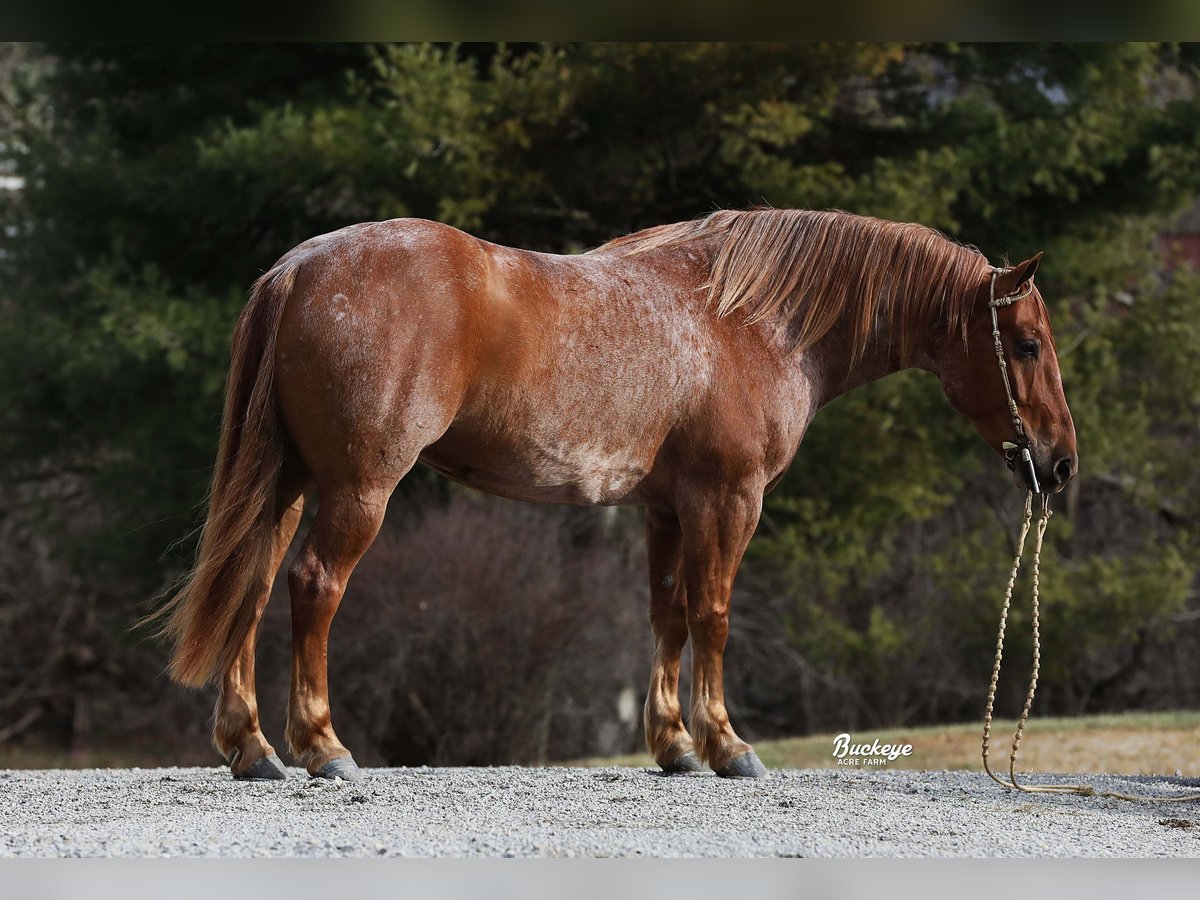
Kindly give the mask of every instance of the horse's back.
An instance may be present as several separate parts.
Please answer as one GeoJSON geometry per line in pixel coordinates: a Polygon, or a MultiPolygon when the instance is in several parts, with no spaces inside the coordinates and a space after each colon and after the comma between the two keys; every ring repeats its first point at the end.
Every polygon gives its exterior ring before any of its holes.
{"type": "Polygon", "coordinates": [[[424,453],[421,459],[451,477],[484,490],[521,499],[592,504],[642,501],[638,488],[654,467],[662,442],[687,411],[695,407],[709,380],[713,355],[703,313],[686,303],[684,285],[649,264],[605,254],[557,256],[488,245],[489,281],[477,309],[483,323],[478,365],[462,406],[443,438],[424,453]]]}
{"type": "Polygon", "coordinates": [[[277,392],[286,427],[312,469],[317,458],[338,460],[335,477],[389,478],[403,473],[416,455],[450,476],[493,492],[526,498],[591,503],[625,500],[652,467],[663,438],[703,388],[714,355],[703,317],[684,301],[681,284],[648,265],[607,253],[562,256],[524,251],[488,243],[440,223],[407,219],[351,227],[301,244],[282,263],[299,267],[279,335],[277,392]]]}

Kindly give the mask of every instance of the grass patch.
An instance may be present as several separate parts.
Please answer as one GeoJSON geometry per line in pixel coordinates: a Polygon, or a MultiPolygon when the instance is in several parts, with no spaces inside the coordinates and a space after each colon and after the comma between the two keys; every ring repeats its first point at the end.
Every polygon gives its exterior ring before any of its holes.
{"type": "MultiPolygon", "coordinates": [[[[1018,759],[1018,771],[1142,774],[1172,774],[1178,769],[1186,775],[1196,775],[1200,732],[1200,711],[1177,711],[1157,713],[1127,713],[1065,718],[1033,718],[1027,726],[1018,759]]],[[[888,763],[887,768],[981,770],[981,722],[954,725],[855,731],[850,733],[854,744],[887,743],[912,743],[913,754],[888,763]]],[[[754,749],[769,768],[844,768],[862,772],[874,767],[840,767],[833,755],[834,733],[797,738],[757,742],[754,749]]],[[[1015,720],[993,721],[991,758],[997,770],[1006,769],[1015,720]]],[[[619,757],[585,759],[574,764],[588,766],[653,766],[653,759],[645,753],[619,757]]]]}
{"type": "MultiPolygon", "coordinates": [[[[1173,774],[1177,769],[1190,776],[1200,775],[1200,710],[1171,712],[1110,714],[1067,718],[1033,718],[1027,727],[1018,760],[1019,771],[1142,774],[1173,774]]],[[[887,768],[942,770],[980,770],[981,722],[939,726],[851,731],[854,744],[912,743],[913,755],[888,763],[887,768]]],[[[0,748],[0,769],[116,767],[178,765],[218,766],[218,757],[202,746],[179,749],[127,746],[119,748],[98,748],[74,755],[58,750],[16,747],[0,748]]],[[[769,768],[839,768],[867,772],[871,767],[839,767],[832,753],[835,733],[755,743],[755,749],[769,768]]],[[[997,720],[993,725],[992,756],[997,771],[1006,770],[1014,720],[997,720]]],[[[578,760],[563,765],[653,767],[654,763],[647,753],[578,760]]]]}

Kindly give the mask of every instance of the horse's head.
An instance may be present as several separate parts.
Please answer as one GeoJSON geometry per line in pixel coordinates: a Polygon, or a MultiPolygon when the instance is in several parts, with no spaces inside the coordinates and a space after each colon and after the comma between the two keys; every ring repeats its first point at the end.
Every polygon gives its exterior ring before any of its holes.
{"type": "Polygon", "coordinates": [[[1041,490],[1060,491],[1078,470],[1075,429],[1063,390],[1051,326],[1043,300],[1033,282],[1040,255],[991,275],[978,289],[967,328],[967,341],[950,339],[942,349],[937,368],[946,395],[957,410],[971,420],[987,443],[1012,463],[1017,485],[1030,486],[1027,465],[1021,465],[1021,450],[1027,445],[1041,490]],[[1014,422],[995,343],[996,330],[1021,428],[1014,422]]]}

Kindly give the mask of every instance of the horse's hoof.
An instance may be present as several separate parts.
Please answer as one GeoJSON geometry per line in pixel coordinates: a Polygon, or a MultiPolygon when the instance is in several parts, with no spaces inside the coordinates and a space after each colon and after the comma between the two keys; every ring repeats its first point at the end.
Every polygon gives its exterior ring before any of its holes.
{"type": "Polygon", "coordinates": [[[662,766],[662,771],[664,775],[671,775],[692,773],[701,771],[703,767],[699,759],[693,751],[687,751],[681,755],[671,763],[662,766]]]}
{"type": "Polygon", "coordinates": [[[752,749],[730,760],[730,761],[722,767],[716,770],[716,774],[722,777],[733,778],[762,778],[766,776],[767,772],[766,768],[752,749]]]}
{"type": "Polygon", "coordinates": [[[277,754],[273,753],[256,761],[244,772],[240,774],[234,774],[234,778],[238,780],[261,781],[273,781],[286,779],[287,773],[284,765],[277,754]]]}
{"type": "Polygon", "coordinates": [[[312,773],[312,777],[332,780],[339,779],[346,781],[356,781],[360,776],[360,770],[350,755],[332,759],[319,768],[316,772],[312,773]]]}

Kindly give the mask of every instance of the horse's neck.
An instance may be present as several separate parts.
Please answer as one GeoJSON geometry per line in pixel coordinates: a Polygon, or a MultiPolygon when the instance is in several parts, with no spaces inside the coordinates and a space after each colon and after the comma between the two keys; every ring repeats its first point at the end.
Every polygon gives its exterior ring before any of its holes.
{"type": "Polygon", "coordinates": [[[908,366],[901,364],[898,349],[884,338],[871,342],[862,356],[856,360],[852,360],[849,322],[842,320],[814,346],[801,354],[800,362],[814,390],[817,409],[854,389],[909,367],[915,367],[932,371],[932,361],[924,352],[908,366]]]}
{"type": "MultiPolygon", "coordinates": [[[[786,324],[765,322],[758,326],[766,330],[766,339],[780,355],[783,367],[799,366],[802,374],[796,386],[803,396],[796,398],[811,409],[812,414],[831,401],[854,389],[905,368],[900,361],[897,347],[883,335],[871,343],[861,358],[851,361],[852,345],[850,322],[844,316],[816,345],[798,353],[790,343],[786,324]]],[[[685,245],[649,250],[644,255],[645,259],[676,267],[685,293],[694,294],[712,277],[712,263],[719,249],[720,240],[717,236],[703,235],[685,245]]],[[[933,371],[929,355],[921,354],[910,366],[933,371]]]]}
{"type": "MultiPolygon", "coordinates": [[[[785,323],[763,324],[769,335],[767,339],[780,354],[784,365],[799,365],[803,373],[804,393],[815,402],[813,413],[833,400],[854,389],[906,368],[917,368],[936,373],[933,361],[935,337],[932,332],[926,349],[907,365],[901,363],[897,344],[881,331],[858,359],[852,360],[852,339],[849,318],[844,317],[813,346],[797,353],[789,342],[790,329],[785,323]]],[[[681,264],[698,289],[712,277],[711,267],[720,247],[720,238],[706,235],[698,238],[686,245],[648,254],[672,258],[681,264]]]]}

